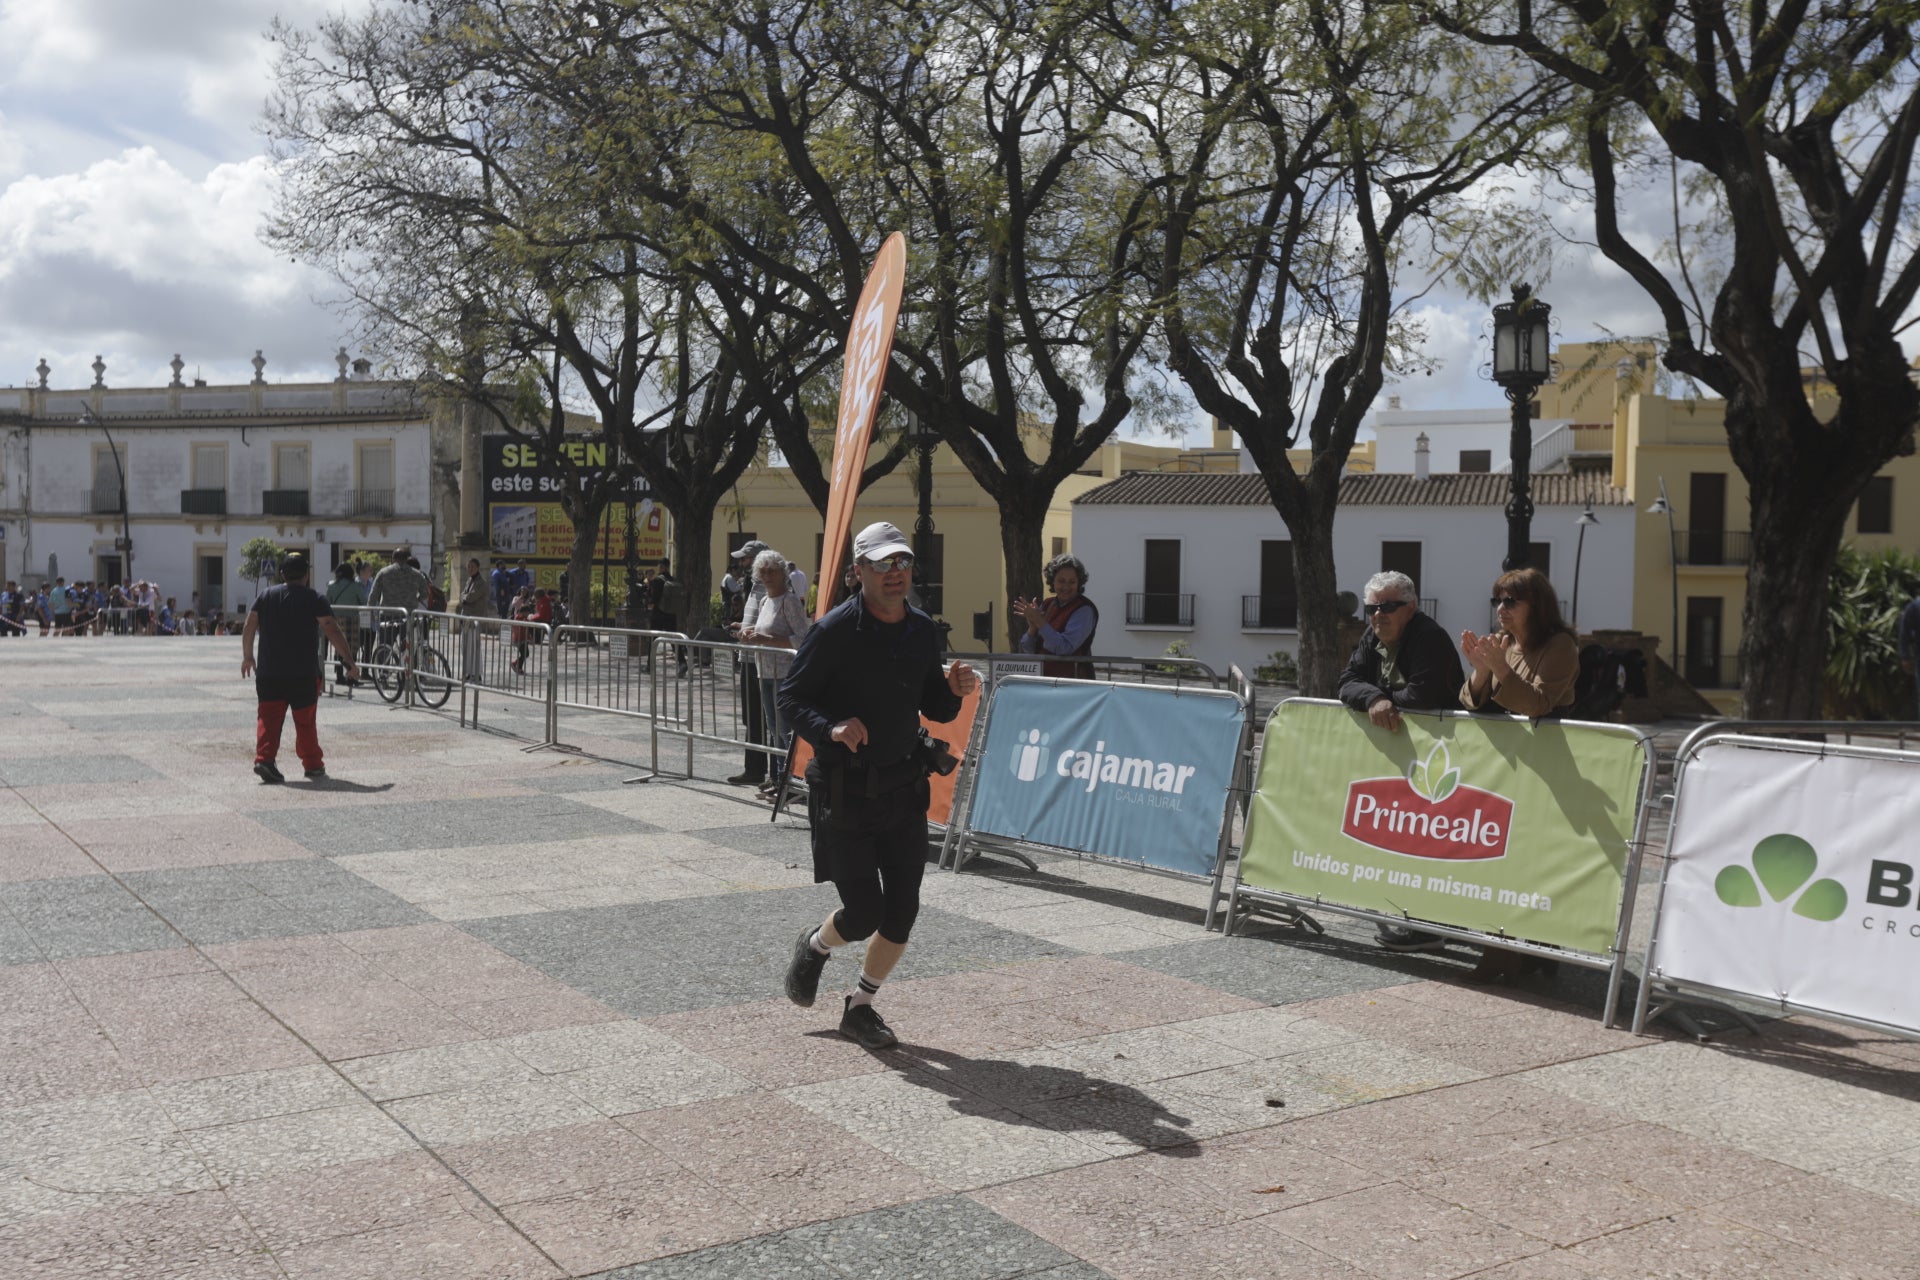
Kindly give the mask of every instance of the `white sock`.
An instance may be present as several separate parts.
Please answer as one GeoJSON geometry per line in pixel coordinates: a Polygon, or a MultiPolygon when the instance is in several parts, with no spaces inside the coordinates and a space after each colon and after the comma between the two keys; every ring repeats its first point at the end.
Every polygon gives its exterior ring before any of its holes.
{"type": "Polygon", "coordinates": [[[880,979],[873,978],[863,969],[859,977],[856,992],[851,995],[850,1007],[854,1007],[872,1004],[880,985],[880,979]]]}
{"type": "Polygon", "coordinates": [[[823,941],[820,931],[816,929],[809,940],[809,945],[817,954],[829,955],[831,950],[823,941]]]}

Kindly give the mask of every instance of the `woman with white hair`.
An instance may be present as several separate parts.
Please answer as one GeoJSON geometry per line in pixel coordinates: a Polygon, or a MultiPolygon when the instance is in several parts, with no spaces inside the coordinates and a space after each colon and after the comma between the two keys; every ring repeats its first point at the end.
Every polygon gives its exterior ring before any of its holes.
{"type": "MultiPolygon", "coordinates": [[[[777,552],[767,548],[754,557],[751,571],[766,593],[753,617],[744,617],[738,638],[741,643],[784,649],[796,649],[810,626],[800,594],[792,589],[788,562],[777,552]]],[[[777,795],[787,775],[786,754],[789,744],[790,727],[779,705],[777,686],[791,668],[791,657],[783,653],[757,657],[761,709],[764,717],[769,754],[766,782],[761,788],[761,795],[777,795]]]]}

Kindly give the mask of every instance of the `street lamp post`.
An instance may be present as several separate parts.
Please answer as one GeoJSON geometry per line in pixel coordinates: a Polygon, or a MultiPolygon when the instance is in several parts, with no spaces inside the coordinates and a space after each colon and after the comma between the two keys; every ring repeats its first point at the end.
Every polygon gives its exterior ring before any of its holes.
{"type": "Polygon", "coordinates": [[[1677,567],[1677,542],[1674,526],[1673,510],[1669,501],[1663,475],[1659,479],[1659,496],[1646,510],[1647,514],[1665,515],[1669,534],[1670,574],[1672,597],[1671,632],[1671,664],[1677,676],[1686,679],[1681,669],[1680,638],[1678,619],[1677,567]]]}
{"type": "Polygon", "coordinates": [[[1523,282],[1512,286],[1512,301],[1494,306],[1493,377],[1513,404],[1510,444],[1511,496],[1506,511],[1508,526],[1508,551],[1502,567],[1509,571],[1526,566],[1529,558],[1530,528],[1534,505],[1530,495],[1531,429],[1531,401],[1540,386],[1550,378],[1550,307],[1532,296],[1530,286],[1523,282]]]}
{"type": "Polygon", "coordinates": [[[83,425],[98,426],[109,445],[110,455],[115,463],[118,486],[118,504],[122,527],[122,583],[129,586],[133,581],[132,569],[133,545],[130,533],[130,521],[124,470],[117,448],[105,423],[83,401],[79,411],[79,419],[83,425]]]}
{"type": "Polygon", "coordinates": [[[918,512],[914,530],[914,580],[923,608],[937,615],[941,602],[933,599],[928,577],[932,565],[934,530],[931,496],[933,454],[940,440],[939,431],[915,417],[910,418],[909,428],[918,451],[918,512]]]}
{"type": "Polygon", "coordinates": [[[1576,521],[1577,531],[1576,549],[1571,606],[1571,626],[1578,635],[1578,607],[1581,566],[1585,529],[1599,523],[1590,500],[1576,521]]]}

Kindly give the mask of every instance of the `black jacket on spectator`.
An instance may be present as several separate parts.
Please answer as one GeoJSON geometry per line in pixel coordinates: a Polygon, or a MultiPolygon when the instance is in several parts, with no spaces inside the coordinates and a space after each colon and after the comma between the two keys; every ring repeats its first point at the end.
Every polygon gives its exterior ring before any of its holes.
{"type": "Polygon", "coordinates": [[[1402,688],[1390,691],[1381,688],[1380,656],[1372,626],[1364,631],[1341,676],[1337,696],[1341,702],[1363,713],[1384,696],[1404,711],[1459,709],[1459,691],[1464,679],[1459,650],[1443,628],[1430,616],[1419,612],[1405,626],[1398,652],[1398,669],[1407,682],[1402,688]]]}

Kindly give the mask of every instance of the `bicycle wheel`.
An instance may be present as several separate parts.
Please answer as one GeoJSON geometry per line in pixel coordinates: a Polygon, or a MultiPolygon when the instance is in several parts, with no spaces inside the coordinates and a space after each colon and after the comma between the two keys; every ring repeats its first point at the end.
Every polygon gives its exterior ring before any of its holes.
{"type": "Polygon", "coordinates": [[[375,647],[371,661],[373,683],[381,698],[390,703],[397,703],[402,696],[401,656],[389,644],[381,643],[375,647]]]}
{"type": "Polygon", "coordinates": [[[433,647],[422,645],[416,649],[414,675],[416,696],[430,707],[437,708],[444,706],[448,700],[454,684],[448,663],[443,655],[433,647]]]}

